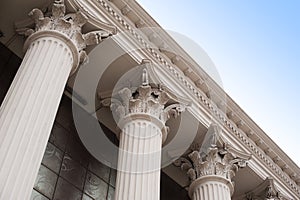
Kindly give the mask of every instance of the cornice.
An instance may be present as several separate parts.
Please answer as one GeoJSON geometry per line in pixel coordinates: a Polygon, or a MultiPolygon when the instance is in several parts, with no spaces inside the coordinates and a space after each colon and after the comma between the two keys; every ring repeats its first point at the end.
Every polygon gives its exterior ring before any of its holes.
{"type": "MultiPolygon", "coordinates": [[[[104,0],[97,0],[95,3],[99,4],[118,24],[117,26],[123,31],[128,31],[139,44],[146,48],[144,49],[151,57],[153,61],[159,63],[166,70],[191,94],[196,98],[201,106],[202,106],[212,114],[213,119],[223,124],[226,129],[255,156],[271,171],[289,188],[298,196],[300,196],[299,186],[295,182],[297,174],[300,174],[300,170],[297,166],[245,113],[202,69],[193,61],[189,68],[185,68],[189,70],[183,70],[182,67],[178,67],[173,59],[173,63],[163,52],[159,50],[150,47],[154,45],[134,30],[138,27],[145,26],[143,27],[154,25],[159,26],[143,9],[134,1],[117,1],[115,0],[111,2],[104,0]],[[117,5],[123,4],[119,2],[127,3],[132,9],[138,9],[141,14],[140,18],[136,17],[137,21],[132,20],[127,16],[135,11],[125,8],[117,8],[117,5]],[[212,100],[212,95],[216,98],[224,96],[225,94],[228,113],[224,113],[221,108],[223,104],[212,100]],[[267,153],[273,150],[283,162],[284,166],[279,166],[267,153]],[[237,116],[239,120],[232,120],[225,114],[230,114],[230,111],[233,114],[239,113],[237,116]],[[265,150],[258,146],[262,143],[267,143],[271,149],[265,150]],[[250,137],[255,134],[261,141],[256,144],[254,140],[250,137]],[[285,166],[289,166],[291,170],[289,173],[283,171],[285,166]],[[196,74],[198,78],[191,77],[196,74]],[[208,92],[213,90],[213,95],[208,92]],[[195,70],[198,66],[199,70],[195,70]],[[249,129],[248,131],[245,127],[249,129]]],[[[189,57],[171,38],[165,38],[172,45],[176,47],[182,55],[189,57]]],[[[169,43],[165,42],[164,45],[169,45],[169,43]]]]}

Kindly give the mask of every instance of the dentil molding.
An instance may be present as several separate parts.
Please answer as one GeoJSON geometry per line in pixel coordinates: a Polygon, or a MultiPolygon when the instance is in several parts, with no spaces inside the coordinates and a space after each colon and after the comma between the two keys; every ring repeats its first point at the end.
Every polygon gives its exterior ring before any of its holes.
{"type": "MultiPolygon", "coordinates": [[[[164,69],[165,69],[195,97],[198,101],[200,105],[205,107],[212,115],[213,119],[222,123],[227,130],[237,139],[249,149],[251,153],[259,158],[262,163],[273,172],[279,178],[283,181],[288,188],[291,188],[299,197],[300,193],[299,186],[295,182],[288,174],[281,169],[281,167],[276,164],[259,146],[240,129],[239,129],[235,123],[231,121],[221,109],[202,92],[200,88],[195,85],[182,71],[178,71],[177,67],[163,56],[162,57],[162,52],[150,47],[154,44],[150,44],[149,41],[144,40],[142,36],[134,29],[137,27],[132,27],[130,20],[122,15],[121,11],[116,12],[115,7],[109,5],[114,2],[110,2],[103,0],[96,0],[119,24],[122,27],[131,34],[135,38],[138,43],[140,43],[154,60],[161,64],[164,69]]],[[[144,22],[142,26],[146,26],[144,22]]]]}

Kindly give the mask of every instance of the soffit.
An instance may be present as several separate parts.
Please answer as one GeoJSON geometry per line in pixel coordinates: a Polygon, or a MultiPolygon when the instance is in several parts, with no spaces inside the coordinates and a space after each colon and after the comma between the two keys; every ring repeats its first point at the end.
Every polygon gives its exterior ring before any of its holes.
{"type": "MultiPolygon", "coordinates": [[[[239,115],[236,115],[239,119],[234,121],[229,118],[228,120],[236,126],[241,133],[242,131],[244,135],[249,133],[246,131],[251,131],[256,137],[254,141],[256,146],[269,156],[270,156],[272,160],[272,155],[277,154],[277,159],[281,160],[281,162],[276,162],[276,166],[277,165],[283,170],[282,174],[286,173],[294,180],[298,180],[297,175],[300,171],[299,167],[267,136],[251,119],[222,89],[218,87],[214,81],[209,78],[210,77],[205,76],[205,78],[202,77],[208,84],[209,91],[213,91],[213,95],[207,94],[208,98],[213,101],[212,104],[214,104],[220,109],[219,101],[218,97],[226,96],[226,114],[229,115],[238,111],[239,115]],[[240,121],[244,123],[246,125],[240,125],[240,121]],[[218,99],[215,102],[214,99],[218,99]],[[271,152],[275,152],[273,154],[271,152]]],[[[160,26],[134,1],[129,1],[113,0],[113,4],[121,10],[127,10],[131,9],[130,12],[127,11],[121,16],[125,19],[132,20],[132,24],[136,24],[140,21],[134,21],[137,19],[143,19],[143,27],[148,26],[160,26]],[[131,17],[135,14],[134,13],[139,17],[131,17]],[[128,13],[132,13],[129,16],[128,13]]],[[[176,43],[166,36],[166,38],[162,38],[170,43],[165,44],[170,45],[176,46],[176,43]]],[[[187,76],[193,73],[183,73],[187,76]]],[[[185,70],[179,67],[178,68],[185,72],[185,70]]],[[[185,54],[184,52],[180,51],[180,53],[185,54]]],[[[248,138],[252,140],[251,136],[248,138]]],[[[178,49],[180,49],[177,44],[178,49]]]]}
{"type": "MultiPolygon", "coordinates": [[[[182,70],[185,77],[193,82],[195,87],[196,86],[201,89],[206,95],[211,100],[211,104],[215,104],[216,108],[220,109],[218,104],[214,98],[217,99],[221,97],[226,96],[227,116],[233,113],[237,116],[236,117],[228,120],[233,122],[238,129],[246,135],[250,129],[256,137],[254,141],[266,153],[271,155],[271,158],[276,160],[278,166],[288,173],[291,177],[300,174],[299,167],[295,165],[291,159],[267,136],[242,110],[222,89],[218,87],[216,83],[204,72],[196,71],[194,66],[201,70],[196,64],[189,60],[186,66],[190,66],[185,68],[185,65],[179,65],[178,69],[182,70]],[[205,82],[204,87],[201,83],[201,79],[205,82]],[[207,92],[212,90],[214,95],[207,92]],[[270,147],[268,150],[264,144],[270,147]],[[278,155],[275,159],[274,155],[278,155]],[[285,169],[287,165],[289,169],[285,169]]],[[[50,1],[42,1],[32,0],[24,2],[16,0],[12,0],[10,1],[5,1],[4,6],[1,6],[1,17],[0,19],[1,29],[4,33],[4,37],[0,38],[0,41],[14,51],[17,55],[22,56],[22,51],[21,51],[24,40],[24,38],[17,36],[14,31],[13,22],[23,18],[34,7],[42,7],[50,1]],[[15,11],[12,14],[11,10],[15,11]]],[[[128,1],[127,3],[133,8],[137,15],[130,14],[129,17],[125,16],[119,8],[118,13],[132,25],[139,26],[159,26],[135,1],[128,1]],[[139,21],[135,21],[138,19],[144,19],[144,24],[139,21]]],[[[165,42],[173,48],[178,49],[179,55],[187,54],[170,38],[166,34],[162,34],[165,42]]],[[[175,66],[176,63],[172,59],[174,55],[163,54],[162,52],[157,52],[175,66]]],[[[124,4],[125,1],[120,1],[114,0],[115,5],[110,2],[106,2],[115,8],[124,4]]],[[[116,20],[112,20],[111,17],[106,17],[107,23],[116,22],[116,20]]],[[[123,26],[119,24],[118,27],[123,26]]],[[[149,38],[148,42],[151,42],[149,38]]],[[[251,135],[250,139],[252,140],[251,135]]]]}

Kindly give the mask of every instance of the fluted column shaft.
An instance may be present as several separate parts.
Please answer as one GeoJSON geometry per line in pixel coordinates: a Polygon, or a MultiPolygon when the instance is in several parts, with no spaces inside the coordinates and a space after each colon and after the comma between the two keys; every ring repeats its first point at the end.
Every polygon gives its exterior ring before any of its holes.
{"type": "Polygon", "coordinates": [[[65,35],[61,38],[48,36],[44,36],[39,33],[40,36],[31,43],[28,49],[21,65],[3,102],[0,109],[0,192],[0,199],[29,199],[42,158],[52,127],[65,85],[73,65],[73,56],[69,45],[66,44],[65,35]]]}
{"type": "Polygon", "coordinates": [[[118,125],[121,130],[120,137],[120,142],[118,160],[118,167],[116,187],[115,200],[159,200],[160,194],[160,181],[161,155],[162,145],[167,136],[168,128],[165,124],[168,119],[172,116],[176,116],[185,109],[185,106],[172,97],[170,93],[162,88],[150,86],[147,69],[144,68],[142,76],[142,84],[134,91],[128,88],[124,88],[118,92],[117,97],[110,105],[114,115],[118,117],[118,125]]]}
{"type": "Polygon", "coordinates": [[[190,185],[189,194],[192,200],[231,200],[231,194],[233,190],[233,188],[232,183],[228,180],[223,178],[223,177],[212,175],[208,175],[210,176],[204,176],[196,180],[190,185]]]}
{"type": "Polygon", "coordinates": [[[26,27],[16,30],[21,34],[29,36],[25,42],[24,47],[27,51],[21,65],[3,102],[0,109],[0,199],[10,200],[29,199],[34,183],[46,146],[64,89],[65,85],[70,74],[74,72],[80,63],[86,59],[86,54],[84,50],[86,46],[99,43],[103,37],[107,37],[109,34],[101,30],[83,34],[80,28],[87,22],[87,18],[82,12],[72,13],[66,16],[66,8],[62,1],[58,0],[53,3],[51,15],[44,16],[43,12],[38,9],[33,9],[29,14],[35,24],[35,29],[26,28],[26,27]]]}
{"type": "Polygon", "coordinates": [[[161,157],[162,135],[161,128],[152,122],[142,119],[134,119],[124,125],[122,132],[120,135],[120,144],[119,148],[118,169],[116,187],[115,199],[120,200],[136,200],[140,199],[147,200],[158,200],[160,193],[160,169],[161,157]]]}

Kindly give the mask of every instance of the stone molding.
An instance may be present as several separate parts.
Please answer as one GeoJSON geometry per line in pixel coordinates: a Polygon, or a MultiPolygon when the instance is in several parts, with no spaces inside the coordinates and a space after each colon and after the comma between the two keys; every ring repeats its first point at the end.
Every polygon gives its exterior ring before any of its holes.
{"type": "Polygon", "coordinates": [[[235,138],[243,144],[255,155],[259,158],[262,163],[274,173],[279,178],[284,182],[287,187],[292,189],[299,197],[300,195],[299,185],[295,184],[295,180],[291,179],[289,175],[280,168],[261,148],[257,146],[253,140],[246,135],[241,129],[237,128],[237,125],[229,119],[223,111],[203,93],[199,87],[195,87],[195,85],[188,77],[184,75],[180,72],[167,60],[161,55],[162,53],[155,50],[138,34],[130,24],[125,21],[129,20],[118,14],[113,7],[109,5],[109,3],[104,0],[98,0],[98,3],[124,28],[132,34],[138,43],[142,44],[151,56],[168,70],[190,93],[195,96],[199,103],[212,113],[213,118],[218,121],[224,124],[227,130],[233,134],[235,138]]]}

